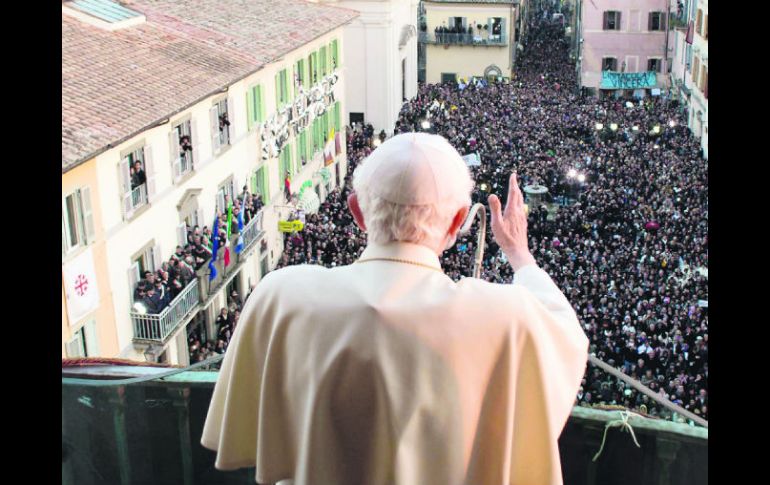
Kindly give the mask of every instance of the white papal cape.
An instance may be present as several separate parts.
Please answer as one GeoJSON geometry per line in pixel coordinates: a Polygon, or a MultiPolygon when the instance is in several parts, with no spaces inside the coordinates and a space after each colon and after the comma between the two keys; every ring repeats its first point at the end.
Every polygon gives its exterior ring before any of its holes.
{"type": "Polygon", "coordinates": [[[260,282],[247,302],[221,368],[203,432],[202,445],[217,452],[216,467],[223,470],[255,466],[258,484],[293,478],[295,485],[441,485],[562,484],[558,438],[571,410],[586,365],[588,342],[569,303],[547,274],[533,264],[520,269],[509,286],[468,278],[456,283],[441,272],[438,257],[425,246],[397,243],[383,246],[369,245],[361,257],[362,262],[333,269],[310,265],[294,266],[270,273],[260,282]],[[402,259],[419,265],[377,258],[402,259]]]}

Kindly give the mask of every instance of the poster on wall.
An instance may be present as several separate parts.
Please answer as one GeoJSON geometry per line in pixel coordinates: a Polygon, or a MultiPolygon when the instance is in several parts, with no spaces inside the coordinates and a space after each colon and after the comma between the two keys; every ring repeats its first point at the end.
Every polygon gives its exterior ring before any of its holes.
{"type": "Polygon", "coordinates": [[[74,325],[80,320],[91,312],[97,309],[99,304],[99,295],[93,259],[92,248],[88,249],[74,259],[63,266],[63,280],[69,320],[70,325],[74,325]]]}

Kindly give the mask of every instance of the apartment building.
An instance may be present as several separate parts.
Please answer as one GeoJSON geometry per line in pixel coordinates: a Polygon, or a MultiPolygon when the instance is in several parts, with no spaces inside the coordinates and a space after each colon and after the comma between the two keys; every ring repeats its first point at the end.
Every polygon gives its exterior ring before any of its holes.
{"type": "Polygon", "coordinates": [[[97,356],[189,364],[188,334],[195,326],[211,337],[215,333],[214,320],[232,290],[244,296],[277,261],[284,247],[279,222],[298,206],[310,211],[345,179],[346,161],[344,132],[345,92],[343,28],[358,15],[355,11],[297,0],[135,0],[119,3],[108,0],[62,2],[62,357],[97,356]],[[240,232],[243,250],[233,251],[237,237],[232,240],[230,265],[225,266],[221,252],[214,263],[218,275],[212,279],[207,264],[197,270],[194,278],[160,314],[148,314],[135,300],[135,285],[145,272],[157,270],[186,241],[190,228],[212,226],[216,214],[227,209],[226,203],[245,190],[261,196],[265,206],[240,232]],[[284,184],[288,174],[293,200],[286,199],[284,184]]]}

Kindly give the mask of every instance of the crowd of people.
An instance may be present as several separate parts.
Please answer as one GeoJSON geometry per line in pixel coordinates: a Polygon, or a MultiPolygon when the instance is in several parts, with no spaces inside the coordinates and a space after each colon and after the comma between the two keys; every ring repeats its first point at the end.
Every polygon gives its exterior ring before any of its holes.
{"type": "MultiPolygon", "coordinates": [[[[703,158],[698,141],[689,133],[683,111],[676,101],[662,97],[598,99],[576,91],[576,76],[562,24],[538,16],[529,27],[513,78],[504,82],[422,85],[417,96],[403,107],[394,132],[425,131],[426,120],[430,131],[444,136],[464,155],[477,152],[482,164],[470,168],[477,183],[472,200],[486,202],[488,193],[507,194],[508,175],[515,169],[522,185],[543,184],[560,204],[550,203],[530,207],[529,226],[530,248],[539,265],[550,275],[572,303],[590,341],[589,352],[645,384],[660,395],[707,419],[708,413],[708,236],[707,161],[703,158]]],[[[344,185],[330,193],[317,213],[308,215],[303,231],[285,235],[285,249],[277,267],[299,264],[319,264],[330,267],[352,264],[366,246],[366,235],[357,228],[346,206],[353,170],[375,147],[372,126],[355,126],[347,131],[348,171],[344,185]]],[[[670,417],[669,411],[628,385],[589,365],[575,402],[580,405],[623,406],[653,416],[670,417]]],[[[475,233],[459,237],[456,245],[442,256],[442,268],[455,281],[471,275],[476,238],[475,233]]],[[[492,282],[511,282],[514,274],[488,231],[482,277],[492,282]]],[[[215,349],[225,348],[238,318],[233,311],[233,323],[221,326],[215,349]]]]}
{"type": "MultiPolygon", "coordinates": [[[[160,314],[183,290],[196,276],[198,271],[212,259],[214,234],[210,227],[196,225],[191,227],[186,225],[186,245],[177,245],[175,252],[154,271],[145,270],[134,288],[134,304],[140,304],[145,314],[160,314]]],[[[239,213],[243,210],[243,221],[245,226],[254,218],[264,205],[260,194],[250,194],[247,186],[243,186],[243,192],[233,199],[230,238],[239,233],[238,222],[239,213]]],[[[229,242],[227,228],[228,215],[226,211],[216,214],[219,219],[218,230],[218,248],[224,248],[229,242]]],[[[230,197],[225,195],[225,206],[230,206],[230,197]]]]}

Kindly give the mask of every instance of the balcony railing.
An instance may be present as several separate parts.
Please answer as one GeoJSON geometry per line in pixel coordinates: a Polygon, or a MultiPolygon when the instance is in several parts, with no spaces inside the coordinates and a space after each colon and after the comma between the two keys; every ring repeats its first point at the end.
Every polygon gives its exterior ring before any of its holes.
{"type": "Polygon", "coordinates": [[[505,35],[486,34],[486,30],[483,34],[466,34],[444,33],[436,33],[420,32],[419,41],[425,43],[443,45],[466,45],[483,46],[487,45],[494,46],[503,46],[507,44],[507,40],[505,35]]]}
{"type": "MultiPolygon", "coordinates": [[[[93,366],[62,369],[62,485],[170,483],[177,484],[254,484],[254,468],[225,472],[214,469],[215,454],[200,445],[202,430],[218,372],[200,370],[210,363],[201,363],[186,369],[114,366],[93,366]],[[118,379],[134,378],[124,385],[118,379]]],[[[608,424],[619,419],[620,412],[575,407],[559,439],[562,475],[567,485],[596,485],[606,483],[620,483],[627,485],[700,485],[708,483],[708,429],[662,420],[632,417],[628,421],[640,446],[636,446],[630,434],[615,425],[608,428],[602,454],[593,460],[602,443],[608,424]]]]}
{"type": "Polygon", "coordinates": [[[125,218],[129,218],[134,212],[138,208],[146,204],[148,200],[147,195],[147,184],[145,183],[125,193],[123,197],[123,209],[125,218]]]}
{"type": "Polygon", "coordinates": [[[200,301],[198,280],[192,280],[172,302],[159,314],[145,314],[133,311],[131,313],[134,330],[134,340],[137,341],[163,344],[177,329],[187,316],[197,309],[200,301]]]}
{"type": "Polygon", "coordinates": [[[244,227],[243,232],[244,248],[240,255],[246,254],[253,245],[261,236],[264,232],[263,227],[263,217],[264,209],[259,211],[249,223],[244,227]]]}

